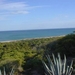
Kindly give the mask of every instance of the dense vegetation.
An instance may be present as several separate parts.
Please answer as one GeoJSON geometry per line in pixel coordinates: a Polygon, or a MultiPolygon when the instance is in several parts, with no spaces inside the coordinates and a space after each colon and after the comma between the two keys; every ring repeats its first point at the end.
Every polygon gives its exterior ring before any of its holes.
{"type": "MultiPolygon", "coordinates": [[[[44,59],[45,61],[45,58],[44,58],[46,54],[53,54],[51,53],[57,54],[58,52],[63,56],[64,53],[67,57],[75,57],[75,34],[71,34],[61,37],[46,38],[34,39],[28,40],[24,40],[9,42],[0,43],[0,68],[2,69],[4,65],[8,73],[11,69],[14,65],[16,73],[21,72],[25,72],[35,70],[36,70],[42,73],[43,69],[43,68],[41,60],[44,59]]],[[[31,72],[27,72],[29,73],[31,72]]]]}
{"type": "Polygon", "coordinates": [[[51,43],[47,44],[47,46],[46,47],[50,49],[48,49],[50,53],[50,50],[54,52],[55,53],[59,52],[62,56],[64,54],[68,57],[75,57],[75,34],[70,34],[66,35],[66,36],[62,38],[57,40],[58,41],[52,42],[52,45],[51,43]]]}

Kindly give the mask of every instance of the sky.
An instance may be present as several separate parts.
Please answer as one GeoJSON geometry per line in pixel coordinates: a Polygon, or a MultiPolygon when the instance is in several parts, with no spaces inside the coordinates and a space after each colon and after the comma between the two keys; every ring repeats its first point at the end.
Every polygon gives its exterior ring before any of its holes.
{"type": "Polygon", "coordinates": [[[75,0],[0,0],[0,31],[15,30],[25,30],[40,29],[47,29],[62,28],[75,28],[75,0]]]}

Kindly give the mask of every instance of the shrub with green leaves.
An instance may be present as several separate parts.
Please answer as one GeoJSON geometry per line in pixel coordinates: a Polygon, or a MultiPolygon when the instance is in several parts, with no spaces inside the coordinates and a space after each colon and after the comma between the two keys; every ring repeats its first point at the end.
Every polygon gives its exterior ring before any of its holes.
{"type": "Polygon", "coordinates": [[[60,55],[59,53],[57,58],[55,58],[54,54],[52,54],[53,58],[53,59],[52,61],[49,55],[47,55],[48,65],[43,61],[41,62],[43,62],[46,73],[46,75],[71,75],[72,74],[73,66],[72,68],[73,60],[71,63],[69,67],[67,64],[66,56],[64,54],[64,59],[62,60],[60,56],[60,55]]]}

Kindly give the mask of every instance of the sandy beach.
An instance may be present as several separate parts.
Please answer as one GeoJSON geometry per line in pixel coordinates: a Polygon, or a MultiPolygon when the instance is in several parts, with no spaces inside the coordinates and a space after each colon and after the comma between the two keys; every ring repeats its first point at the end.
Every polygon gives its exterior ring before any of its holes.
{"type": "Polygon", "coordinates": [[[63,35],[59,36],[53,36],[47,37],[43,37],[31,38],[20,39],[16,40],[12,40],[4,41],[0,41],[0,43],[4,43],[7,42],[5,43],[10,42],[15,42],[19,41],[28,40],[40,39],[44,39],[51,38],[60,37],[64,37],[66,35],[63,35]]]}

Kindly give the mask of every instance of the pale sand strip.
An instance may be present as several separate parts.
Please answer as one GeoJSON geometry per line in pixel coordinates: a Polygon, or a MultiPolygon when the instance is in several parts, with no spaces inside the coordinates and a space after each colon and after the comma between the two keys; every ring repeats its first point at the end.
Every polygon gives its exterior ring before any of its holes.
{"type": "Polygon", "coordinates": [[[4,41],[0,41],[0,43],[12,42],[22,41],[25,40],[29,40],[40,39],[52,38],[59,37],[64,37],[66,35],[61,35],[63,36],[54,36],[46,37],[42,37],[32,38],[28,38],[15,40],[4,41]]]}

